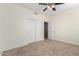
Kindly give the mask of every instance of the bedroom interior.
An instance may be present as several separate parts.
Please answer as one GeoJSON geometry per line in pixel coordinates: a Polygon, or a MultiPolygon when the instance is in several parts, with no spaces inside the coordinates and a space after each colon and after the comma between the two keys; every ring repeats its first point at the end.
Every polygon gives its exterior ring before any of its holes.
{"type": "Polygon", "coordinates": [[[0,3],[0,25],[1,23],[0,28],[0,55],[3,56],[79,56],[79,25],[78,27],[79,23],[79,4],[71,3],[0,3]]]}

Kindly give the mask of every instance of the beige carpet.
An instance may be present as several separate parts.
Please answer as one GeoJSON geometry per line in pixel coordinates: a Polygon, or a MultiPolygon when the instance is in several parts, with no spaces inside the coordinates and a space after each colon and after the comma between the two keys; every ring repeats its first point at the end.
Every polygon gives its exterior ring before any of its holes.
{"type": "Polygon", "coordinates": [[[3,55],[6,56],[79,56],[79,46],[68,44],[56,41],[52,40],[47,40],[43,41],[40,41],[28,44],[28,45],[18,48],[7,51],[3,52],[3,55]]]}

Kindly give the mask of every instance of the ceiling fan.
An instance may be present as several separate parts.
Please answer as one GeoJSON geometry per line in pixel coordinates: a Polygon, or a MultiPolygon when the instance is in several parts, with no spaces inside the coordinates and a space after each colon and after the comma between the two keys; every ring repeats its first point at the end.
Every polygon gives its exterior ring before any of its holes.
{"type": "Polygon", "coordinates": [[[48,9],[55,11],[56,11],[56,10],[55,6],[58,5],[65,4],[63,3],[39,3],[39,5],[46,5],[48,6],[44,9],[42,10],[45,11],[48,9]]]}

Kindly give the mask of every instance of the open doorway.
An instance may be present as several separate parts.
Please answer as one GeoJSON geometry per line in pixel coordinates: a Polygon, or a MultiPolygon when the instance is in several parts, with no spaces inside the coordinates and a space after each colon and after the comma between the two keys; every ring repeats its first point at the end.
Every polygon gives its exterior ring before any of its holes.
{"type": "Polygon", "coordinates": [[[44,22],[44,39],[47,40],[48,38],[48,22],[44,22]]]}

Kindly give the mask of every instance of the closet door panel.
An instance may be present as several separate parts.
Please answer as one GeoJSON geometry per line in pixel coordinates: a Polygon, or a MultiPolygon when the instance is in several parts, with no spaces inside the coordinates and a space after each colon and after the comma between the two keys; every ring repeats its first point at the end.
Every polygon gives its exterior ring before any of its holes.
{"type": "Polygon", "coordinates": [[[35,40],[35,21],[33,20],[26,19],[28,20],[23,20],[25,21],[21,22],[20,32],[21,36],[20,34],[20,39],[21,39],[27,43],[34,42],[35,40]]]}
{"type": "Polygon", "coordinates": [[[27,36],[28,34],[28,39],[30,42],[34,42],[36,38],[36,31],[35,27],[36,29],[35,25],[35,21],[33,20],[29,20],[28,24],[29,22],[28,27],[28,32],[27,36]]]}
{"type": "Polygon", "coordinates": [[[42,21],[36,21],[36,39],[37,41],[44,40],[44,28],[43,30],[44,26],[44,25],[42,21]]]}

